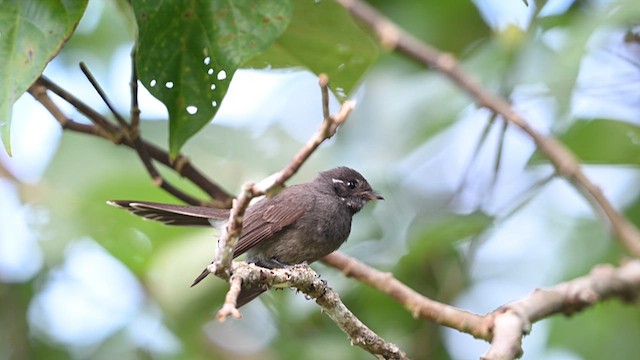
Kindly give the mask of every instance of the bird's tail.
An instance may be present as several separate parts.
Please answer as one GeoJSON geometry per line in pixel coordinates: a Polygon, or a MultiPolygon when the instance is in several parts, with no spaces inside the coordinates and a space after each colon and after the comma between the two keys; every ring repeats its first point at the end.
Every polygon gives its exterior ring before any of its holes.
{"type": "Polygon", "coordinates": [[[212,226],[217,221],[222,221],[228,219],[229,214],[229,210],[225,209],[219,209],[196,206],[190,206],[166,204],[142,201],[114,200],[106,202],[110,205],[125,209],[134,214],[149,220],[159,221],[167,225],[178,226],[212,226]]]}

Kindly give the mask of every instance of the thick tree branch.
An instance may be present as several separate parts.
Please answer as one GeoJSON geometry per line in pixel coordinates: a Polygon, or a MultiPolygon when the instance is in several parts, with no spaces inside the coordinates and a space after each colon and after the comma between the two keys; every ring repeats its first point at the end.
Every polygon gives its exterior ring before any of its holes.
{"type": "Polygon", "coordinates": [[[521,338],[530,332],[533,323],[558,313],[569,315],[610,298],[615,297],[627,302],[636,302],[640,297],[640,260],[631,260],[617,268],[610,265],[600,265],[594,268],[590,274],[546,289],[538,289],[526,298],[507,304],[484,316],[478,315],[431,300],[417,293],[396,279],[389,273],[383,273],[341,253],[335,252],[322,259],[323,263],[339,269],[348,277],[352,277],[388,295],[406,307],[415,317],[419,316],[443,325],[491,342],[491,348],[482,359],[513,359],[522,355],[521,338]]]}
{"type": "Polygon", "coordinates": [[[532,294],[525,298],[506,305],[486,316],[486,321],[492,323],[492,331],[493,335],[490,349],[481,359],[514,359],[522,355],[521,343],[522,337],[529,333],[532,323],[558,313],[569,315],[610,298],[614,297],[626,302],[636,302],[640,297],[640,260],[631,260],[617,268],[610,265],[600,265],[594,268],[588,275],[544,289],[537,289],[532,294]]]}
{"type": "Polygon", "coordinates": [[[241,283],[247,286],[289,287],[293,287],[302,292],[310,298],[315,299],[317,304],[321,307],[323,312],[329,316],[349,338],[352,344],[358,346],[375,355],[388,359],[407,359],[406,355],[394,344],[387,342],[364,324],[342,303],[339,297],[315,271],[305,264],[296,265],[289,268],[277,269],[269,269],[260,267],[256,265],[243,262],[233,262],[230,269],[233,274],[232,289],[227,295],[224,307],[218,313],[218,319],[223,320],[228,316],[235,316],[239,315],[235,306],[235,300],[228,297],[239,294],[239,288],[237,284],[241,283]]]}
{"type": "Polygon", "coordinates": [[[450,78],[470,95],[479,106],[488,108],[501,116],[510,123],[516,125],[532,138],[538,148],[551,162],[559,175],[564,177],[576,186],[579,190],[585,194],[588,201],[600,212],[606,216],[616,237],[627,250],[636,257],[640,257],[640,231],[627,219],[615,209],[597,186],[584,174],[578,161],[573,153],[561,143],[552,137],[543,135],[528,124],[513,108],[507,101],[483,87],[463,71],[455,57],[447,53],[443,53],[419,40],[396,25],[372,7],[361,0],[336,0],[350,11],[353,16],[364,22],[374,30],[379,38],[380,42],[386,49],[400,53],[413,60],[425,66],[434,68],[450,78]]]}
{"type": "Polygon", "coordinates": [[[338,269],[347,277],[351,277],[376,289],[392,298],[405,307],[415,317],[421,317],[442,325],[468,333],[475,337],[487,340],[491,338],[490,328],[486,325],[486,321],[483,316],[471,313],[430,299],[418,293],[393,277],[391,273],[382,272],[340,252],[335,252],[323,258],[321,262],[338,269]]]}

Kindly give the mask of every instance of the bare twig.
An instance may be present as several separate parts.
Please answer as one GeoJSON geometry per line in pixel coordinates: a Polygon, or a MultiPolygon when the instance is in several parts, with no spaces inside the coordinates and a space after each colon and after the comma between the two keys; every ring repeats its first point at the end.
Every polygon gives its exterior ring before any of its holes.
{"type": "MultiPolygon", "coordinates": [[[[301,148],[291,161],[278,175],[273,181],[274,185],[282,186],[284,182],[296,173],[300,167],[318,147],[322,142],[332,137],[336,133],[337,129],[347,118],[355,106],[355,102],[349,100],[344,102],[336,115],[325,117],[323,122],[314,135],[309,140],[302,149],[301,148]]],[[[265,184],[259,183],[263,186],[269,186],[269,184],[265,184]]]]}
{"type": "Polygon", "coordinates": [[[131,126],[134,129],[139,129],[140,115],[141,112],[139,107],[138,100],[138,81],[139,79],[137,65],[137,47],[133,45],[131,53],[131,78],[130,82],[131,104],[130,108],[131,126]]]}
{"type": "MultiPolygon", "coordinates": [[[[46,78],[41,76],[29,90],[36,100],[40,102],[54,117],[64,129],[101,137],[109,140],[116,144],[124,145],[135,149],[137,144],[119,127],[111,123],[104,117],[88,105],[46,78]],[[69,119],[47,95],[46,90],[51,91],[73,106],[90,119],[95,125],[82,124],[69,119]]],[[[140,138],[140,146],[147,152],[150,157],[168,167],[174,169],[177,173],[186,178],[206,192],[213,199],[208,201],[202,201],[185,193],[174,187],[163,182],[154,182],[159,186],[186,202],[194,205],[211,206],[225,208],[230,207],[232,196],[206,177],[185,158],[180,155],[177,159],[172,160],[166,151],[140,138]]]]}
{"type": "Polygon", "coordinates": [[[52,82],[48,78],[41,76],[31,87],[37,96],[30,89],[30,93],[39,101],[48,98],[46,108],[56,119],[64,129],[76,131],[83,128],[86,131],[80,131],[89,134],[95,134],[111,141],[116,144],[122,143],[123,137],[118,128],[112,124],[104,117],[92,108],[52,82]],[[50,90],[61,98],[69,103],[82,113],[94,123],[97,130],[93,132],[88,132],[86,127],[80,127],[74,126],[73,122],[67,117],[62,112],[48,97],[45,90],[50,90]],[[41,85],[44,89],[38,88],[41,85]]]}
{"type": "MultiPolygon", "coordinates": [[[[117,112],[115,108],[104,91],[86,65],[81,62],[80,67],[83,72],[103,101],[115,117],[120,126],[118,129],[127,141],[125,142],[132,144],[155,186],[159,187],[175,197],[189,204],[201,204],[200,200],[186,193],[173,185],[164,178],[156,168],[145,146],[140,137],[140,132],[139,127],[128,124],[122,115],[117,112]]],[[[137,87],[137,71],[132,71],[132,78],[130,83],[131,93],[131,105],[132,123],[139,124],[139,115],[137,87]]],[[[132,67],[135,68],[135,58],[132,58],[132,67]]],[[[134,57],[135,50],[131,53],[134,57]]]]}
{"type": "Polygon", "coordinates": [[[84,124],[76,122],[66,116],[46,93],[47,87],[36,81],[28,90],[31,95],[46,108],[58,122],[63,129],[100,137],[113,141],[114,139],[111,133],[106,131],[102,128],[95,125],[84,124]]]}
{"type": "Polygon", "coordinates": [[[220,277],[227,278],[230,274],[230,268],[233,257],[233,251],[241,235],[243,222],[243,217],[246,209],[249,205],[252,198],[257,195],[252,191],[254,187],[253,183],[248,182],[243,185],[242,191],[238,197],[234,199],[227,224],[218,241],[218,250],[213,264],[219,265],[215,267],[215,274],[220,277]]]}
{"type": "MultiPolygon", "coordinates": [[[[174,186],[163,177],[155,167],[144,145],[141,141],[139,134],[139,128],[129,125],[124,118],[119,114],[98,82],[85,64],[81,62],[80,68],[96,91],[112,113],[120,125],[119,129],[121,133],[125,138],[127,143],[133,144],[133,146],[151,178],[154,185],[159,187],[175,197],[189,204],[198,204],[201,202],[194,197],[187,194],[174,186]]],[[[137,72],[132,72],[132,79],[131,84],[136,84],[131,86],[132,109],[131,112],[135,117],[137,123],[139,112],[135,113],[134,108],[137,106],[137,72]]]]}
{"type": "Polygon", "coordinates": [[[122,128],[128,129],[129,125],[123,117],[117,111],[102,88],[97,81],[86,65],[82,62],[80,62],[80,68],[91,84],[114,116],[122,128]]]}
{"type": "Polygon", "coordinates": [[[586,197],[598,212],[602,212],[608,220],[614,233],[623,246],[636,257],[640,256],[640,233],[636,227],[615,209],[601,191],[583,172],[578,161],[573,153],[553,137],[543,135],[528,124],[512,107],[507,101],[484,88],[463,71],[455,57],[450,54],[443,53],[419,40],[396,25],[372,7],[361,0],[337,0],[355,17],[369,25],[377,34],[382,45],[387,49],[401,53],[413,60],[427,67],[433,67],[447,76],[469,94],[476,102],[480,106],[490,109],[521,129],[530,136],[540,150],[554,166],[558,174],[571,182],[586,195],[586,197]]]}
{"type": "Polygon", "coordinates": [[[242,287],[242,278],[238,275],[234,274],[229,278],[230,288],[228,292],[227,292],[223,306],[217,313],[217,320],[221,322],[225,321],[227,317],[231,316],[239,320],[242,316],[236,306],[237,304],[237,299],[242,287]]]}
{"type": "Polygon", "coordinates": [[[332,115],[330,114],[329,101],[330,101],[328,84],[329,80],[327,74],[319,74],[319,84],[321,89],[322,99],[322,108],[324,120],[328,118],[332,115]]]}

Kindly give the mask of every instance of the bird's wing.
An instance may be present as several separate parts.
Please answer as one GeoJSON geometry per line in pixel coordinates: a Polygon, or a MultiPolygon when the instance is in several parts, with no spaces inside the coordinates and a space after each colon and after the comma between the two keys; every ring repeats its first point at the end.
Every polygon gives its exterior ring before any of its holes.
{"type": "Polygon", "coordinates": [[[300,199],[279,196],[268,200],[262,200],[263,204],[258,203],[254,205],[254,209],[247,214],[244,220],[243,231],[241,236],[234,250],[234,257],[241,255],[258,244],[262,241],[275,235],[280,231],[294,222],[306,212],[305,201],[299,201],[300,199]]]}
{"type": "Polygon", "coordinates": [[[122,208],[146,219],[162,222],[167,225],[180,226],[211,226],[209,219],[223,220],[228,218],[229,214],[229,210],[209,208],[205,207],[175,205],[141,201],[114,200],[106,202],[110,205],[122,208]]]}

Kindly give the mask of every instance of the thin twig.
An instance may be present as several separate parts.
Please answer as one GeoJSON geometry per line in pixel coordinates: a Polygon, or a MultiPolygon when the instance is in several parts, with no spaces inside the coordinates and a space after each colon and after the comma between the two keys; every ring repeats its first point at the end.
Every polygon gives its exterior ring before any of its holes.
{"type": "Polygon", "coordinates": [[[229,278],[230,288],[228,292],[227,292],[223,306],[218,312],[216,317],[218,321],[222,322],[226,320],[227,317],[231,316],[237,319],[241,319],[242,315],[236,307],[238,295],[240,294],[242,286],[242,277],[234,274],[229,278]]]}
{"type": "MultiPolygon", "coordinates": [[[[101,137],[109,140],[116,144],[128,146],[135,149],[135,144],[115,125],[111,123],[99,113],[83,102],[42,75],[28,91],[54,116],[61,126],[65,129],[101,137]],[[76,122],[68,118],[49,97],[44,89],[51,91],[77,109],[96,125],[89,125],[76,122]]],[[[180,189],[174,188],[173,193],[184,201],[194,205],[210,206],[222,208],[230,208],[232,196],[205,176],[191,164],[189,160],[180,155],[174,161],[169,157],[168,153],[155,145],[140,138],[141,144],[148,153],[150,157],[168,167],[173,169],[180,175],[188,179],[197,186],[205,191],[213,200],[201,201],[185,193],[178,195],[180,189]]],[[[167,188],[166,184],[163,188],[167,188]]]]}
{"type": "Polygon", "coordinates": [[[298,152],[285,168],[284,168],[274,180],[274,185],[281,186],[292,176],[298,171],[301,166],[317,148],[321,143],[335,135],[337,129],[347,118],[355,106],[355,102],[349,100],[344,102],[336,115],[331,115],[325,118],[323,122],[316,132],[298,152]]]}
{"type": "MultiPolygon", "coordinates": [[[[150,176],[154,185],[164,190],[175,197],[187,203],[196,205],[201,203],[200,200],[186,193],[169,183],[159,172],[155,167],[139,135],[139,128],[129,125],[123,117],[119,114],[98,82],[85,64],[81,61],[80,68],[96,91],[112,113],[120,125],[121,129],[121,133],[126,137],[127,142],[132,144],[142,162],[150,176]]],[[[139,108],[136,114],[138,94],[137,96],[137,72],[132,72],[131,89],[132,107],[131,112],[138,121],[139,116],[139,108]]]]}
{"type": "Polygon", "coordinates": [[[80,68],[91,84],[112,113],[118,122],[123,128],[128,129],[129,125],[126,121],[117,111],[114,106],[109,99],[104,91],[88,68],[83,62],[80,62],[80,68]]]}
{"type": "Polygon", "coordinates": [[[533,128],[518,114],[506,100],[492,93],[473,80],[459,65],[458,61],[450,54],[443,53],[419,40],[396,25],[372,7],[361,0],[338,0],[352,15],[370,26],[377,34],[382,45],[387,49],[401,53],[413,60],[427,67],[433,67],[450,78],[469,94],[479,106],[487,108],[499,114],[504,118],[521,129],[530,136],[540,150],[554,166],[558,174],[571,182],[586,195],[587,200],[608,219],[613,231],[620,242],[634,256],[640,256],[640,231],[629,221],[615,209],[601,191],[583,172],[578,161],[573,153],[553,137],[544,135],[533,128]]]}
{"type": "Polygon", "coordinates": [[[322,105],[323,117],[326,119],[331,116],[330,112],[329,103],[330,100],[329,95],[329,91],[328,87],[329,83],[329,77],[325,74],[319,74],[319,85],[321,89],[322,97],[322,105]]]}
{"type": "Polygon", "coordinates": [[[254,183],[248,182],[243,185],[240,195],[233,201],[233,205],[231,209],[228,222],[218,241],[218,249],[214,262],[217,266],[215,270],[216,275],[223,278],[230,276],[230,268],[233,257],[233,251],[242,233],[243,219],[245,211],[249,205],[252,198],[259,195],[253,194],[254,183]]]}
{"type": "Polygon", "coordinates": [[[133,45],[131,53],[131,78],[130,82],[131,102],[130,112],[131,122],[131,128],[136,129],[139,135],[140,112],[141,113],[138,102],[138,79],[139,81],[137,66],[137,47],[133,45]]]}
{"type": "Polygon", "coordinates": [[[467,185],[468,181],[470,180],[469,175],[471,171],[472,167],[476,162],[492,128],[496,121],[497,115],[496,113],[491,113],[475,146],[470,158],[465,167],[465,169],[461,177],[461,181],[455,189],[453,198],[461,196],[462,192],[467,185]]]}
{"type": "MultiPolygon", "coordinates": [[[[138,104],[138,76],[135,56],[136,52],[134,47],[131,54],[131,61],[132,67],[130,85],[131,106],[130,113],[132,117],[131,121],[131,125],[127,124],[113,109],[112,111],[123,127],[126,133],[144,166],[152,180],[153,184],[161,188],[175,197],[189,204],[197,205],[202,203],[200,200],[186,193],[174,186],[164,178],[156,168],[149,153],[144,145],[140,136],[139,121],[140,110],[138,104]]],[[[107,96],[101,95],[105,100],[107,96]]]]}
{"type": "MultiPolygon", "coordinates": [[[[93,123],[104,132],[108,136],[101,136],[111,141],[116,144],[122,144],[124,136],[121,134],[119,129],[91,107],[74,96],[51,81],[46,76],[41,76],[36,82],[36,84],[44,86],[46,89],[51,91],[64,100],[76,108],[80,112],[86,116],[93,123]]],[[[61,118],[67,119],[66,116],[59,117],[54,115],[60,123],[61,118]]],[[[61,122],[62,129],[68,129],[65,123],[61,122]]],[[[52,102],[50,103],[57,108],[57,106],[52,102]]],[[[63,113],[58,108],[58,112],[63,113]]],[[[48,97],[45,92],[44,96],[48,97]]]]}
{"type": "Polygon", "coordinates": [[[79,123],[67,117],[46,93],[47,88],[39,82],[35,82],[28,90],[29,93],[48,110],[64,130],[69,130],[95,136],[101,137],[110,141],[114,141],[113,135],[102,128],[92,124],[85,124],[79,123]]]}

